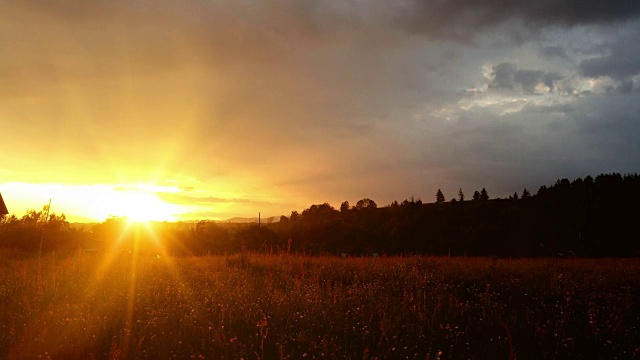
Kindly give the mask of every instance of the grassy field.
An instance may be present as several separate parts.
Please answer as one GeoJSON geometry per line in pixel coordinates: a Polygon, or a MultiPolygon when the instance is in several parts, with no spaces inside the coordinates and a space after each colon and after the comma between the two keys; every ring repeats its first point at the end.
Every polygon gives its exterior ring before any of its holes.
{"type": "Polygon", "coordinates": [[[68,256],[47,255],[41,259],[25,258],[8,251],[0,254],[0,358],[19,359],[43,358],[64,359],[242,359],[386,359],[561,359],[565,358],[626,359],[640,357],[640,260],[523,259],[517,260],[415,257],[395,258],[342,258],[247,254],[193,258],[178,258],[122,252],[109,255],[79,253],[68,256]]]}

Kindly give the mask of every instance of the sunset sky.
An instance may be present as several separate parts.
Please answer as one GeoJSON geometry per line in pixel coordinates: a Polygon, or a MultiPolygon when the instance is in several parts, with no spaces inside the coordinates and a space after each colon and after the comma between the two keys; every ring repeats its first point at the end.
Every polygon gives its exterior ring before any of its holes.
{"type": "Polygon", "coordinates": [[[0,191],[11,213],[22,216],[27,209],[40,209],[52,198],[52,212],[65,213],[70,221],[102,221],[111,214],[163,220],[224,219],[236,216],[277,216],[327,201],[337,208],[344,199],[353,203],[367,196],[382,206],[413,196],[431,203],[440,187],[448,200],[461,188],[469,195],[485,186],[491,197],[505,197],[526,187],[535,193],[540,185],[553,183],[559,177],[575,178],[607,172],[640,172],[640,1],[624,0],[599,1],[407,0],[388,1],[218,0],[114,0],[0,1],[0,131],[3,146],[0,155],[0,191]]]}

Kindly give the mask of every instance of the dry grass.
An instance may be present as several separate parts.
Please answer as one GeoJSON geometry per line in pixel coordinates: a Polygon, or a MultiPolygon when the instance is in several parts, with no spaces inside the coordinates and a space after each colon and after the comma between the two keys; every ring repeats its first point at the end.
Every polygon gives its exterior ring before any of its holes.
{"type": "Polygon", "coordinates": [[[63,258],[48,256],[39,261],[3,252],[0,274],[0,358],[108,359],[167,358],[245,359],[362,358],[454,359],[635,358],[640,350],[640,260],[498,260],[474,258],[339,258],[241,254],[227,257],[171,258],[123,253],[106,258],[99,254],[78,254],[63,258]]]}

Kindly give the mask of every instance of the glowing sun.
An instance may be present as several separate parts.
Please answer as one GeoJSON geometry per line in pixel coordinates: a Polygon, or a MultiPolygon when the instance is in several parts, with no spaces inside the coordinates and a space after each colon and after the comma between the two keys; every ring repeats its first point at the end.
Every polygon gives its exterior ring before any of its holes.
{"type": "Polygon", "coordinates": [[[161,201],[158,197],[151,193],[137,190],[129,190],[116,193],[115,198],[110,200],[111,206],[111,214],[126,217],[131,221],[141,222],[154,221],[169,221],[174,219],[174,215],[177,211],[174,206],[161,201]]]}

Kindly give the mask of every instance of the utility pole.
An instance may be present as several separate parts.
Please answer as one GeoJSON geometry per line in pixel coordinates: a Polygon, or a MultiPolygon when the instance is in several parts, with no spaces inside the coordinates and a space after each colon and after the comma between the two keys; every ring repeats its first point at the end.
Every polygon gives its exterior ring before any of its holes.
{"type": "MultiPolygon", "coordinates": [[[[265,250],[266,243],[268,239],[266,236],[265,238],[262,245],[260,249],[260,253],[261,252],[264,250],[265,250]]],[[[259,211],[258,224],[259,229],[260,229],[261,223],[261,214],[259,211]]],[[[260,236],[261,231],[258,231],[258,236],[260,236]]]]}
{"type": "Polygon", "coordinates": [[[44,224],[42,230],[40,245],[39,246],[38,259],[40,259],[41,251],[42,246],[45,232],[48,221],[51,203],[51,197],[50,200],[46,210],[46,213],[44,219],[44,224]]]}

